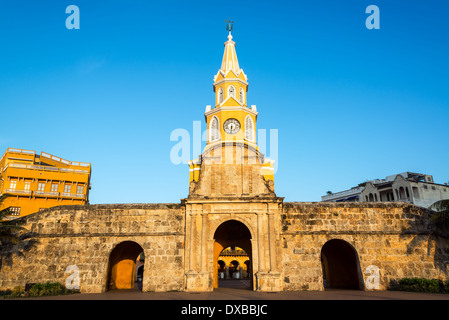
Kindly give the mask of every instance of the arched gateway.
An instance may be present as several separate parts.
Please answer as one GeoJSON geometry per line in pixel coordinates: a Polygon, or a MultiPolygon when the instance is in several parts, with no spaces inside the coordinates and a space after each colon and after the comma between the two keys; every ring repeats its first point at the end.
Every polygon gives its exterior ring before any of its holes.
{"type": "MultiPolygon", "coordinates": [[[[143,252],[143,250],[141,246],[135,242],[131,241],[125,241],[118,244],[111,252],[109,257],[108,272],[108,289],[132,289],[135,287],[136,277],[136,260],[140,257],[143,252]]],[[[143,278],[143,266],[139,266],[142,268],[138,274],[143,278]]]]}
{"type": "Polygon", "coordinates": [[[207,199],[203,198],[197,199],[183,199],[186,209],[185,262],[185,291],[212,291],[218,287],[218,258],[223,249],[233,246],[242,248],[249,257],[250,263],[250,288],[259,291],[282,291],[282,282],[279,270],[280,266],[280,213],[282,198],[268,198],[255,200],[242,198],[228,200],[224,207],[222,201],[218,198],[207,199]],[[224,212],[225,207],[233,213],[224,212]]]}
{"type": "Polygon", "coordinates": [[[323,271],[324,287],[327,288],[352,289],[363,289],[363,284],[359,261],[357,253],[353,247],[346,241],[338,239],[333,239],[325,243],[321,251],[321,258],[323,271]]]}
{"type": "MultiPolygon", "coordinates": [[[[241,222],[234,220],[228,220],[220,225],[216,230],[214,234],[214,260],[215,270],[218,270],[218,259],[220,254],[225,248],[230,247],[240,247],[248,254],[250,263],[251,263],[252,259],[252,254],[251,235],[249,229],[241,222]]],[[[214,288],[218,287],[218,272],[215,272],[213,275],[214,288]]],[[[252,273],[249,277],[251,281],[250,288],[253,288],[252,273]]]]}

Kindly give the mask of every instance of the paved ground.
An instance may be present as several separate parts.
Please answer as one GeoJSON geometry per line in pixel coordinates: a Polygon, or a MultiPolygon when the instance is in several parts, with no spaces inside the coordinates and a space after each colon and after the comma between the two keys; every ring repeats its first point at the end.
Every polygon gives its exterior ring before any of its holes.
{"type": "Polygon", "coordinates": [[[249,290],[249,285],[247,281],[239,280],[226,281],[226,283],[212,292],[197,293],[177,292],[162,292],[158,293],[150,292],[142,292],[138,290],[119,290],[109,291],[105,293],[81,294],[35,298],[30,299],[59,300],[449,300],[449,294],[437,294],[391,291],[369,291],[347,290],[307,291],[269,293],[267,292],[257,292],[249,290]]]}

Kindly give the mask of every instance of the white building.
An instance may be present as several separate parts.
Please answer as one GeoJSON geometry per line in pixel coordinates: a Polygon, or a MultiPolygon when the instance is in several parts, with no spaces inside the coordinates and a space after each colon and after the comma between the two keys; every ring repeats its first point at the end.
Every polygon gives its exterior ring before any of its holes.
{"type": "Polygon", "coordinates": [[[384,201],[382,202],[391,201],[408,202],[423,207],[428,208],[437,201],[449,199],[449,186],[446,184],[438,184],[434,183],[433,177],[430,175],[408,172],[388,176],[384,179],[369,180],[356,187],[343,191],[322,196],[322,201],[338,202],[349,201],[367,202],[384,201]]]}

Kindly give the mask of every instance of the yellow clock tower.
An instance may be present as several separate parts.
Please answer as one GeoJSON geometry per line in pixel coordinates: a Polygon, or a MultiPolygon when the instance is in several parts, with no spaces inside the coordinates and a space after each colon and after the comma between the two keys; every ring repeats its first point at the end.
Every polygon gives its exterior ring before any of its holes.
{"type": "MultiPolygon", "coordinates": [[[[273,161],[260,154],[256,139],[256,124],[258,113],[255,105],[247,106],[248,78],[239,64],[232,34],[232,24],[230,20],[227,29],[229,33],[225,46],[221,67],[213,79],[213,88],[215,95],[214,107],[206,105],[205,118],[207,125],[207,143],[203,153],[200,158],[189,162],[190,172],[190,194],[199,187],[198,183],[201,179],[201,174],[204,169],[205,159],[209,160],[207,176],[214,169],[218,170],[215,165],[219,164],[228,167],[221,167],[220,173],[224,171],[229,174],[226,180],[223,174],[219,174],[220,185],[234,183],[240,184],[234,191],[228,190],[224,194],[247,195],[254,194],[252,187],[247,188],[243,186],[246,180],[243,173],[238,177],[239,170],[251,170],[245,165],[256,165],[259,176],[263,177],[265,184],[269,186],[268,190],[261,191],[263,194],[273,192],[274,188],[273,161]],[[233,180],[229,175],[232,170],[236,170],[233,180]],[[234,180],[238,182],[230,182],[234,180]]],[[[211,180],[208,189],[213,195],[222,194],[216,186],[217,172],[207,180],[211,180]]],[[[208,191],[204,190],[201,194],[205,195],[208,191]]],[[[251,181],[251,173],[247,178],[251,181]]]]}
{"type": "Polygon", "coordinates": [[[235,48],[235,43],[230,31],[227,39],[229,40],[225,42],[225,49],[221,66],[214,78],[213,86],[215,94],[215,108],[207,106],[205,114],[208,131],[207,148],[219,143],[227,141],[236,141],[251,145],[257,148],[255,130],[255,125],[257,118],[257,111],[254,105],[248,108],[246,96],[247,96],[248,86],[247,77],[243,70],[239,66],[235,48]]]}

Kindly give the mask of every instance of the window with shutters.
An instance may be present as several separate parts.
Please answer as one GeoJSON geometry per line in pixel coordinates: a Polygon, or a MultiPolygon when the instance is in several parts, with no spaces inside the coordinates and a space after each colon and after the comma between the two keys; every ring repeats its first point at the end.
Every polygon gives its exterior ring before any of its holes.
{"type": "Polygon", "coordinates": [[[223,101],[223,89],[221,88],[219,88],[218,95],[218,103],[222,103],[223,101]]]}
{"type": "Polygon", "coordinates": [[[249,115],[248,115],[245,120],[245,139],[249,140],[254,142],[254,124],[251,116],[249,115]]]}
{"type": "Polygon", "coordinates": [[[210,142],[216,141],[219,140],[219,122],[217,117],[215,116],[212,117],[209,128],[209,138],[210,142]]]}
{"type": "Polygon", "coordinates": [[[229,86],[228,91],[228,97],[232,97],[235,98],[235,90],[234,86],[230,85],[232,86],[229,86]]]}
{"type": "Polygon", "coordinates": [[[244,91],[242,87],[241,87],[239,91],[239,99],[242,104],[244,103],[244,91]]]}

